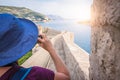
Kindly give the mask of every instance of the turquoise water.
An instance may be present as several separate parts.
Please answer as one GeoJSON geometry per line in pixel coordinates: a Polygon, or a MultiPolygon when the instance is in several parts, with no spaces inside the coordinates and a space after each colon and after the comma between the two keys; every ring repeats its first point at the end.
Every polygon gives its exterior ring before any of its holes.
{"type": "Polygon", "coordinates": [[[46,23],[40,22],[40,24],[41,26],[46,27],[50,27],[56,30],[65,31],[69,31],[74,33],[74,38],[75,36],[74,42],[79,46],[89,53],[90,53],[91,49],[90,48],[90,41],[91,31],[91,27],[88,25],[82,24],[78,24],[77,21],[67,20],[53,20],[55,21],[45,22],[46,23]]]}

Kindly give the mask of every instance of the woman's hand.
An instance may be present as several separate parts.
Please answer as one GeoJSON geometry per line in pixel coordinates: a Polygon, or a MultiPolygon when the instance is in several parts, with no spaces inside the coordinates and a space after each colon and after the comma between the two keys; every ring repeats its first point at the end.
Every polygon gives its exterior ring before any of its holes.
{"type": "Polygon", "coordinates": [[[54,49],[52,44],[50,40],[49,40],[45,34],[40,34],[38,38],[38,42],[40,46],[49,52],[54,49]]]}
{"type": "Polygon", "coordinates": [[[49,52],[52,59],[55,65],[57,72],[55,74],[54,80],[70,80],[69,70],[68,72],[67,68],[61,59],[57,54],[52,44],[45,34],[40,34],[42,35],[39,35],[38,41],[39,45],[49,52]]]}

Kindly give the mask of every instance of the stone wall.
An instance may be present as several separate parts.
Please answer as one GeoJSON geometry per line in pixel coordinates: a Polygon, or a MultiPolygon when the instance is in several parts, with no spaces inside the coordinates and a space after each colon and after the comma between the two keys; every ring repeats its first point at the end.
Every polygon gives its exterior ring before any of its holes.
{"type": "MultiPolygon", "coordinates": [[[[63,33],[53,38],[52,41],[54,45],[54,48],[55,46],[57,52],[63,60],[65,64],[66,64],[68,69],[69,69],[71,77],[71,80],[89,80],[89,69],[88,71],[89,65],[89,54],[83,50],[74,43],[74,37],[72,33],[66,32],[64,33],[63,33]]],[[[48,68],[54,70],[55,70],[54,63],[53,65],[52,59],[51,59],[48,65],[48,68]]]]}
{"type": "MultiPolygon", "coordinates": [[[[74,43],[74,35],[72,33],[68,32],[64,32],[60,34],[59,34],[51,39],[51,40],[53,44],[56,49],[57,52],[62,59],[65,64],[66,64],[68,69],[69,69],[71,77],[71,80],[89,80],[89,54],[82,49],[74,43]]],[[[27,67],[35,66],[39,66],[44,67],[50,69],[54,71],[56,71],[55,68],[54,64],[50,56],[47,51],[46,51],[40,47],[36,47],[38,48],[34,48],[34,52],[36,52],[23,64],[22,65],[22,66],[27,67]]]]}
{"type": "Polygon", "coordinates": [[[93,1],[92,10],[92,37],[91,41],[92,47],[92,54],[90,56],[90,80],[120,80],[120,0],[95,0],[93,1]]]}

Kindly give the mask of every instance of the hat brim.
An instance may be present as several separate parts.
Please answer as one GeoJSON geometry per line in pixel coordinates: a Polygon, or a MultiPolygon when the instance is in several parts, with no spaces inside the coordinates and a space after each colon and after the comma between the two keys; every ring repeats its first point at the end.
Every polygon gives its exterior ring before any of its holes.
{"type": "Polygon", "coordinates": [[[37,27],[32,21],[25,19],[18,18],[22,26],[19,27],[23,27],[24,30],[22,38],[18,44],[14,47],[8,51],[5,52],[2,58],[4,58],[0,60],[1,62],[0,61],[0,66],[3,66],[13,62],[16,61],[23,56],[34,47],[37,41],[38,35],[38,31],[37,27]]]}

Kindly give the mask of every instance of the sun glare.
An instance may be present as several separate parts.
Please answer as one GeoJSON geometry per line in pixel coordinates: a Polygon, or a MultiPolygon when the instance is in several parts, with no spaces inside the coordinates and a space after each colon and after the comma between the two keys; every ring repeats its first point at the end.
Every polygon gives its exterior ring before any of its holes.
{"type": "Polygon", "coordinates": [[[78,11],[79,12],[74,14],[76,18],[77,17],[77,19],[79,19],[80,21],[89,21],[90,20],[90,8],[87,7],[83,7],[78,9],[80,11],[78,11]],[[76,14],[76,15],[75,14],[76,14]]]}
{"type": "Polygon", "coordinates": [[[63,9],[61,13],[64,17],[74,19],[76,19],[80,21],[89,21],[90,19],[90,8],[85,6],[80,7],[82,6],[67,6],[67,7],[63,9]]]}
{"type": "Polygon", "coordinates": [[[82,21],[86,21],[90,20],[90,11],[88,10],[84,10],[83,12],[82,10],[79,16],[79,19],[82,21]]]}

